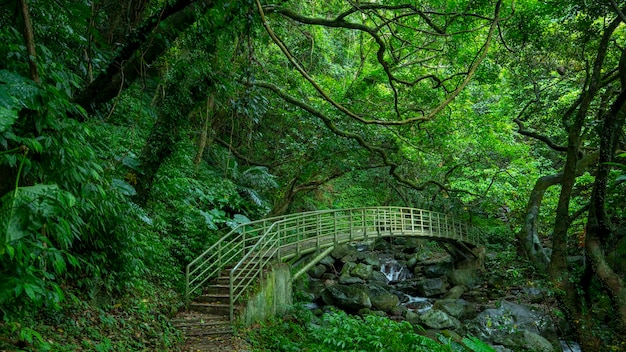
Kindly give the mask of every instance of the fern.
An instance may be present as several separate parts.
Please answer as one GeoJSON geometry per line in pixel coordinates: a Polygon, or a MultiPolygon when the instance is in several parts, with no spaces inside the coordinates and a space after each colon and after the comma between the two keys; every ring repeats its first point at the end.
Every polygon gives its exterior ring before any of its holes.
{"type": "Polygon", "coordinates": [[[465,347],[471,352],[496,352],[492,347],[487,344],[476,337],[474,336],[465,337],[462,341],[465,347]]]}

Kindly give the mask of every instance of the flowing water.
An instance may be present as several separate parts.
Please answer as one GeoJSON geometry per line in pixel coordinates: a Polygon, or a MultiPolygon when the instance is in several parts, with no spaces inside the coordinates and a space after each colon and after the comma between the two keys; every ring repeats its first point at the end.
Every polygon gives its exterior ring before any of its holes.
{"type": "Polygon", "coordinates": [[[575,342],[561,340],[560,343],[563,350],[563,352],[581,352],[581,348],[579,344],[575,342]]]}
{"type": "Polygon", "coordinates": [[[409,269],[405,265],[401,264],[393,258],[381,258],[381,268],[380,270],[386,277],[390,284],[396,282],[412,277],[412,274],[409,269]]]}
{"type": "Polygon", "coordinates": [[[420,314],[424,313],[431,309],[433,305],[428,298],[405,295],[408,299],[408,301],[402,304],[409,309],[415,311],[420,314]]]}

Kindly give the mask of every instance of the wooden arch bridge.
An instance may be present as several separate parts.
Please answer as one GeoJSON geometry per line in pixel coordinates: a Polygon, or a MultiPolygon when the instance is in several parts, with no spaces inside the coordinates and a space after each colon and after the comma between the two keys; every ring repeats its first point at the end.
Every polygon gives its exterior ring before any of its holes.
{"type": "Polygon", "coordinates": [[[234,321],[234,307],[242,303],[246,291],[260,281],[264,271],[272,264],[299,257],[305,254],[320,251],[329,252],[334,246],[344,243],[368,241],[384,237],[411,236],[434,240],[446,243],[447,250],[457,259],[469,258],[475,255],[471,249],[481,245],[481,239],[478,233],[465,223],[456,220],[445,214],[419,209],[400,207],[369,207],[363,208],[317,211],[292,214],[241,224],[225,235],[190,263],[186,266],[186,304],[189,305],[190,297],[203,290],[205,299],[198,303],[201,307],[213,307],[212,312],[221,307],[220,313],[229,321],[234,321]]]}

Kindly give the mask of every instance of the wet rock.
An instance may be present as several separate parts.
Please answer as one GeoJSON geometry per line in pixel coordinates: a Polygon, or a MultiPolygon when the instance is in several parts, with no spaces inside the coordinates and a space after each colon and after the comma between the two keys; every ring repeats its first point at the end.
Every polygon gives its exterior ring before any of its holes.
{"type": "Polygon", "coordinates": [[[456,329],[460,327],[460,321],[444,312],[436,309],[432,309],[419,316],[420,323],[430,328],[437,329],[447,329],[451,328],[456,329]]]}
{"type": "Polygon", "coordinates": [[[392,315],[397,316],[404,316],[406,313],[408,309],[408,308],[403,305],[395,305],[397,306],[393,307],[389,313],[392,315]]]}
{"type": "Polygon", "coordinates": [[[466,290],[466,286],[458,285],[453,287],[445,294],[443,298],[446,299],[458,299],[462,297],[466,290]]]}
{"type": "Polygon", "coordinates": [[[360,255],[360,256],[359,260],[368,265],[372,266],[373,269],[378,270],[380,269],[381,265],[381,263],[379,257],[377,253],[368,252],[366,253],[361,253],[364,255],[360,255]]]}
{"type": "Polygon", "coordinates": [[[417,270],[421,270],[421,273],[428,278],[436,278],[440,277],[445,276],[452,270],[452,264],[449,262],[442,262],[434,265],[430,265],[425,267],[419,268],[421,267],[416,267],[416,275],[418,274],[417,270]]]}
{"type": "Polygon", "coordinates": [[[500,308],[495,308],[487,309],[476,316],[476,318],[466,321],[467,331],[484,341],[509,347],[522,346],[523,335],[525,331],[542,336],[547,339],[556,343],[558,342],[555,325],[551,318],[547,315],[535,310],[531,307],[513,303],[506,301],[500,301],[500,308]]]}
{"type": "Polygon", "coordinates": [[[462,285],[468,287],[474,287],[478,282],[478,277],[476,269],[457,269],[448,272],[447,274],[448,280],[451,284],[456,285],[462,285]]]}
{"type": "Polygon", "coordinates": [[[314,298],[310,301],[313,301],[318,298],[320,297],[321,293],[325,288],[324,282],[319,280],[309,280],[308,286],[307,288],[307,292],[313,295],[314,298]]]}
{"type": "Polygon", "coordinates": [[[325,265],[329,267],[332,266],[334,266],[335,260],[332,256],[327,256],[321,259],[319,263],[325,265]]]}
{"type": "Polygon", "coordinates": [[[428,297],[432,297],[441,295],[446,293],[448,285],[447,281],[443,278],[433,278],[431,279],[427,279],[421,280],[417,282],[417,292],[419,296],[428,297]]]}
{"type": "Polygon", "coordinates": [[[320,264],[319,264],[310,269],[309,269],[308,273],[311,277],[315,278],[319,278],[326,272],[326,268],[324,265],[320,264]]]}
{"type": "Polygon", "coordinates": [[[364,280],[358,277],[349,275],[350,274],[342,274],[339,279],[339,283],[344,285],[355,284],[359,284],[364,283],[364,280]]]}
{"type": "Polygon", "coordinates": [[[389,281],[385,275],[385,274],[380,271],[376,270],[374,270],[369,278],[369,281],[373,283],[383,284],[387,284],[389,281]]]}
{"type": "Polygon", "coordinates": [[[404,252],[409,253],[414,253],[416,249],[422,248],[423,244],[423,240],[419,238],[415,237],[408,237],[407,239],[406,237],[406,241],[403,246],[403,248],[404,252]]]}
{"type": "Polygon", "coordinates": [[[414,271],[418,262],[418,260],[416,256],[410,256],[412,257],[408,258],[406,264],[408,268],[412,271],[414,271]]]}
{"type": "Polygon", "coordinates": [[[381,238],[379,238],[375,240],[375,241],[372,245],[372,249],[375,251],[387,251],[392,249],[392,245],[386,240],[381,238]]]}
{"type": "Polygon", "coordinates": [[[404,315],[405,320],[413,324],[416,324],[420,322],[420,315],[417,313],[410,310],[407,310],[404,315]]]}
{"type": "Polygon", "coordinates": [[[352,262],[348,262],[344,264],[341,271],[341,275],[350,275],[351,271],[356,267],[356,263],[352,262]]]}
{"type": "Polygon", "coordinates": [[[418,297],[409,297],[409,298],[404,304],[407,308],[422,314],[431,309],[432,307],[432,303],[428,300],[426,298],[418,297]]]}
{"type": "Polygon", "coordinates": [[[359,263],[355,265],[355,266],[350,272],[351,276],[355,276],[365,280],[369,279],[373,271],[373,269],[371,265],[363,264],[364,263],[359,263]]]}
{"type": "Polygon", "coordinates": [[[363,308],[371,308],[372,306],[371,301],[364,286],[358,285],[334,285],[328,287],[322,291],[321,295],[322,299],[325,303],[350,312],[355,312],[363,308]]]}
{"type": "Polygon", "coordinates": [[[356,262],[358,258],[357,255],[350,254],[341,258],[340,260],[342,263],[355,262],[356,262]]]}
{"type": "Polygon", "coordinates": [[[356,259],[358,252],[355,248],[351,246],[346,244],[343,244],[338,246],[331,252],[331,256],[336,259],[339,260],[347,256],[352,256],[356,259]]]}
{"type": "Polygon", "coordinates": [[[373,284],[369,284],[368,287],[368,293],[373,307],[379,310],[387,312],[391,312],[399,303],[399,297],[387,291],[384,287],[373,284]]]}
{"type": "Polygon", "coordinates": [[[554,352],[555,349],[551,343],[546,339],[540,335],[529,331],[524,331],[523,336],[522,342],[520,347],[530,351],[543,352],[554,352]]]}
{"type": "Polygon", "coordinates": [[[409,279],[408,280],[404,280],[399,282],[395,285],[396,290],[401,293],[411,296],[418,296],[419,294],[417,286],[417,280],[409,279]]]}
{"type": "Polygon", "coordinates": [[[433,308],[444,312],[456,318],[463,320],[475,318],[474,317],[478,314],[474,305],[462,299],[442,299],[436,301],[433,306],[433,308]]]}

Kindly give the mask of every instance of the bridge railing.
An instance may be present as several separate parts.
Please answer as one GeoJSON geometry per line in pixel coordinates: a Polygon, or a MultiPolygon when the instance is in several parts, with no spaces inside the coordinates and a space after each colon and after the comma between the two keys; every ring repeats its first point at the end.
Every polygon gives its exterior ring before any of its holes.
{"type": "Polygon", "coordinates": [[[188,302],[190,294],[198,289],[211,278],[218,276],[227,265],[234,265],[230,271],[230,307],[232,320],[234,306],[241,300],[244,293],[259,279],[270,262],[285,260],[341,243],[369,240],[379,237],[402,236],[415,236],[451,239],[476,245],[480,245],[480,237],[466,225],[444,214],[418,209],[399,207],[371,207],[363,208],[318,211],[292,214],[253,222],[239,226],[223,237],[187,266],[186,274],[187,278],[186,298],[188,302]]]}

